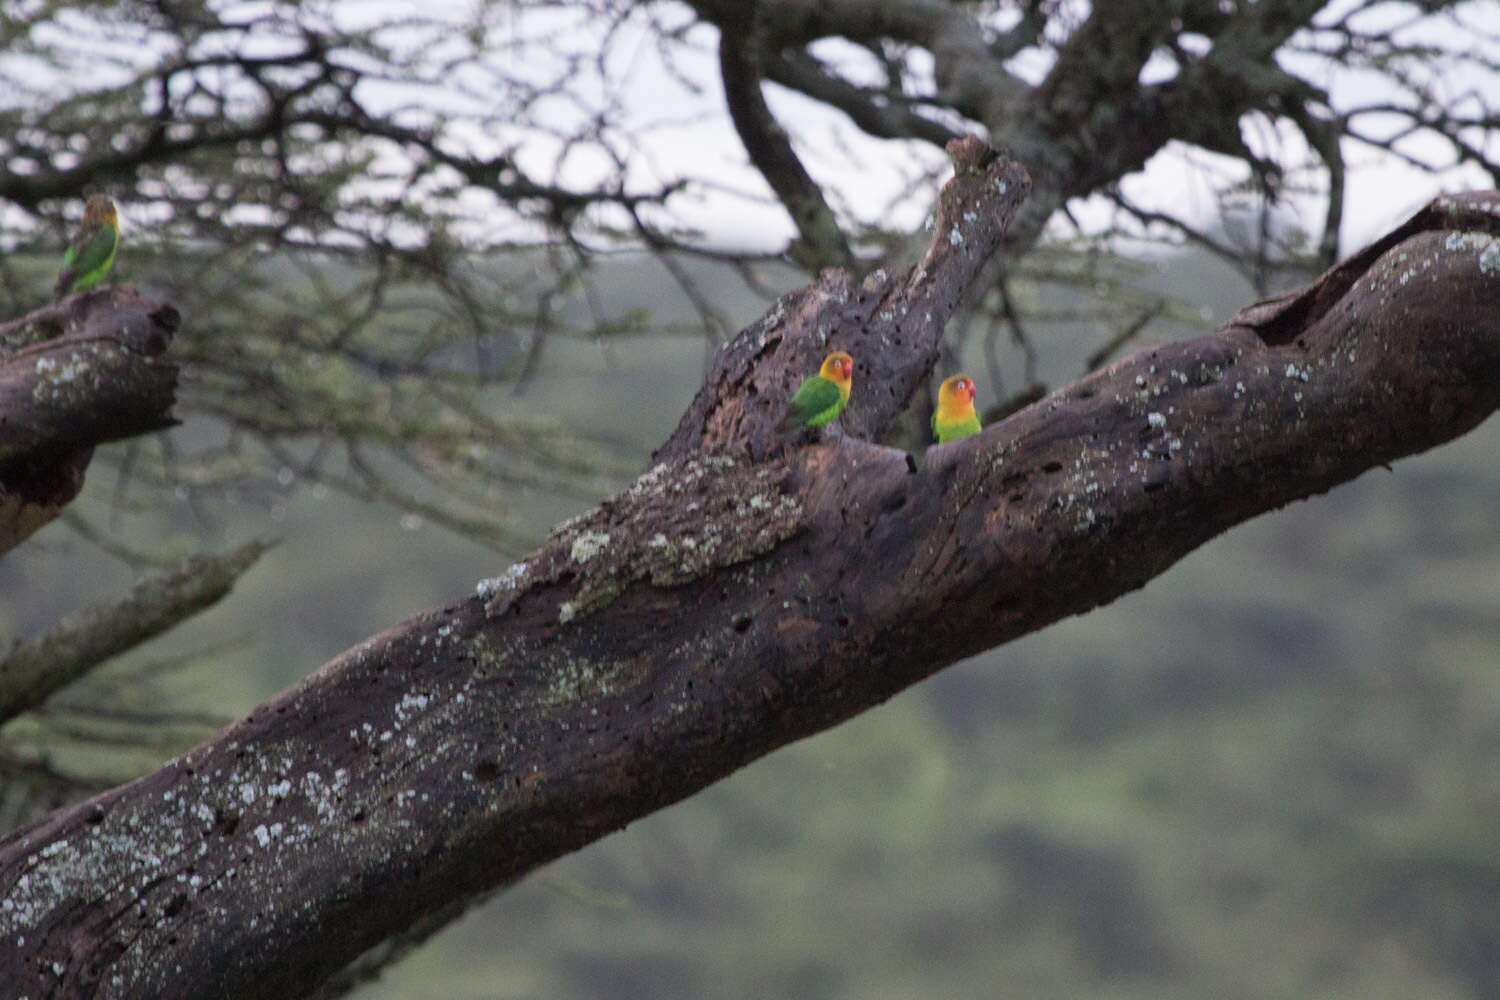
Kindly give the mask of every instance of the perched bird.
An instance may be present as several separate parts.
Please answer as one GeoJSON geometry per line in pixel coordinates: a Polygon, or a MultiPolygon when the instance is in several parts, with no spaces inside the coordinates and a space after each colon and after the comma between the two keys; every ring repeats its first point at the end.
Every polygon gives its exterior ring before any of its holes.
{"type": "Polygon", "coordinates": [[[827,354],[818,373],[804,379],[788,403],[786,414],[778,427],[782,432],[800,427],[822,428],[836,418],[847,404],[851,390],[853,370],[853,358],[847,353],[840,351],[827,354]]]}
{"type": "Polygon", "coordinates": [[[974,382],[962,374],[948,377],[941,383],[938,394],[938,404],[933,414],[931,422],[934,435],[940,444],[960,439],[980,432],[981,424],[974,408],[976,390],[974,382]]]}
{"type": "Polygon", "coordinates": [[[73,292],[92,288],[102,280],[112,265],[117,247],[119,226],[116,206],[108,195],[96,192],[88,198],[81,226],[65,252],[63,266],[55,287],[56,298],[60,299],[73,292]]]}

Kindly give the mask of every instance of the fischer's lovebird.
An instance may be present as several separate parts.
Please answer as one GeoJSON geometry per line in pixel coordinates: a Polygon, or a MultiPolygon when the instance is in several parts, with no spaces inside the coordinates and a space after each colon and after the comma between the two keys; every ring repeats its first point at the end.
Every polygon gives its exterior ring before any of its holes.
{"type": "Polygon", "coordinates": [[[805,379],[789,401],[786,414],[777,429],[784,431],[800,427],[822,428],[836,418],[847,404],[852,386],[853,360],[849,354],[841,351],[828,354],[823,361],[818,373],[805,379]]]}
{"type": "Polygon", "coordinates": [[[73,292],[92,288],[104,278],[113,263],[118,242],[119,226],[116,207],[108,195],[96,192],[87,199],[82,224],[65,252],[63,266],[55,287],[56,298],[60,299],[73,292]]]}
{"type": "Polygon", "coordinates": [[[976,390],[974,382],[965,375],[952,375],[942,382],[938,394],[938,403],[931,420],[932,430],[938,443],[945,443],[963,438],[979,432],[982,427],[974,408],[976,390]]]}

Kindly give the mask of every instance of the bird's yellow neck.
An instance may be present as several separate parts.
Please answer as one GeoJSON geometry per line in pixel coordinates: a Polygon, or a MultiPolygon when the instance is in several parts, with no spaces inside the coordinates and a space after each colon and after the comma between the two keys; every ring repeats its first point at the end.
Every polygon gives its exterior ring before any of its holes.
{"type": "Polygon", "coordinates": [[[948,423],[966,419],[974,414],[974,409],[971,401],[960,396],[945,394],[939,401],[936,416],[941,422],[948,423]]]}

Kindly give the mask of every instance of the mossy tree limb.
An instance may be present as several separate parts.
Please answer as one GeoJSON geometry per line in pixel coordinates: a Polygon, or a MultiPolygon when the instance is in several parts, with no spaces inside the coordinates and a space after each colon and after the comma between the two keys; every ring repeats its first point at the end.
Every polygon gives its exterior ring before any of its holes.
{"type": "MultiPolygon", "coordinates": [[[[382,939],[707,786],[771,750],[856,714],[953,661],[1107,602],[1144,583],[1224,528],[1460,435],[1500,404],[1500,194],[1439,201],[1392,235],[1299,293],[1248,308],[1213,335],[1144,351],[1111,364],[966,440],[930,450],[925,463],[849,434],[775,443],[762,416],[762,369],[795,341],[811,357],[828,341],[861,335],[862,315],[821,313],[813,295],[744,331],[730,346],[637,496],[562,529],[550,545],[475,596],[421,615],[367,640],[160,772],[50,816],[0,844],[0,980],[34,996],[286,997],[304,994],[382,939]],[[689,461],[707,476],[769,466],[790,525],[771,519],[774,541],[658,578],[649,539],[686,532],[653,501],[653,490],[684,481],[689,461]],[[609,600],[575,603],[613,565],[609,600]]],[[[876,427],[888,381],[879,367],[856,384],[876,427]]],[[[913,385],[933,359],[915,351],[889,377],[913,385]]]]}

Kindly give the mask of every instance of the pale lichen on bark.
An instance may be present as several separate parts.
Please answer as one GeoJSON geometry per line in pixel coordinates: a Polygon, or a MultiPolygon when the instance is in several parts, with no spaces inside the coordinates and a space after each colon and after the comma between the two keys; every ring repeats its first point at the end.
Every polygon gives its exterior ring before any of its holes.
{"type": "Polygon", "coordinates": [[[784,489],[789,469],[784,459],[754,466],[727,456],[710,456],[674,465],[659,464],[641,476],[632,486],[586,515],[561,524],[541,550],[498,577],[481,581],[477,589],[491,618],[501,615],[532,588],[568,578],[577,582],[572,597],[559,606],[558,619],[564,623],[609,605],[630,583],[644,579],[659,587],[678,586],[718,569],[757,557],[797,532],[802,514],[800,501],[784,489]]]}
{"type": "Polygon", "coordinates": [[[54,338],[62,331],[60,325],[45,318],[27,318],[23,322],[0,325],[0,354],[10,353],[26,346],[54,338]]]}
{"type": "Polygon", "coordinates": [[[122,377],[125,359],[120,348],[106,341],[78,345],[65,359],[47,356],[38,358],[34,367],[38,380],[32,391],[33,401],[40,406],[50,406],[65,410],[85,405],[112,379],[122,377]]]}

